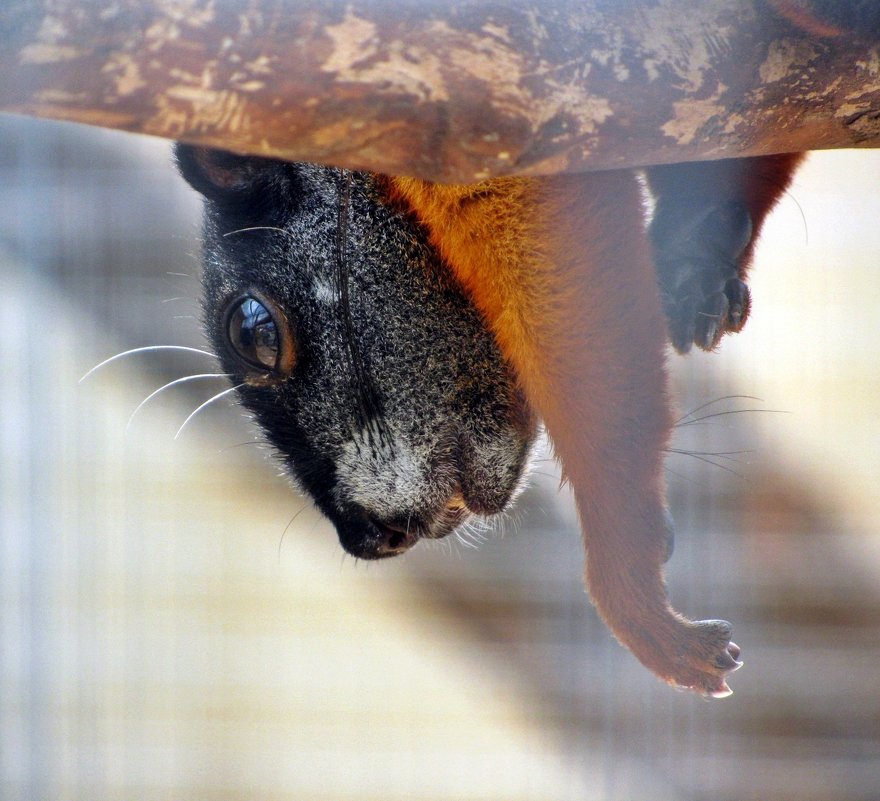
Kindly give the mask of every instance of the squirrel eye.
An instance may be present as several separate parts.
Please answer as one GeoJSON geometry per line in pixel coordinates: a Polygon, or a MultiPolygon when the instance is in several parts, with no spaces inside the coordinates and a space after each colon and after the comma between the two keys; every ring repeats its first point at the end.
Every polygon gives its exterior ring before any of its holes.
{"type": "Polygon", "coordinates": [[[250,294],[237,298],[229,307],[226,322],[226,336],[231,349],[237,358],[250,369],[287,376],[292,366],[291,347],[287,341],[289,334],[286,329],[286,322],[280,311],[268,301],[250,294]]]}

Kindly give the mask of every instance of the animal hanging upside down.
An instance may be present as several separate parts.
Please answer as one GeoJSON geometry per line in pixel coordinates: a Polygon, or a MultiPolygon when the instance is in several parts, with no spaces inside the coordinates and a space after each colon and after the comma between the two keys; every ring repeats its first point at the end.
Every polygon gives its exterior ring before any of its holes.
{"type": "MultiPolygon", "coordinates": [[[[729,695],[726,676],[741,665],[728,622],[687,620],[670,606],[662,574],[674,538],[660,466],[672,425],[664,361],[668,341],[681,353],[694,345],[709,350],[744,325],[749,312],[747,270],[764,218],[791,181],[800,153],[651,168],[645,172],[656,210],[646,231],[640,185],[630,170],[540,178],[503,178],[469,186],[442,186],[418,180],[256,158],[179,145],[176,154],[183,176],[206,197],[204,304],[207,330],[225,370],[294,478],[335,526],[346,551],[370,560],[402,554],[420,539],[445,537],[473,515],[494,516],[510,506],[523,484],[539,418],[543,419],[576,497],[586,549],[586,579],[596,608],[619,640],[664,681],[711,696],[729,695]]],[[[791,23],[821,37],[849,30],[876,40],[880,5],[832,0],[769,0],[791,23]]]]}
{"type": "Polygon", "coordinates": [[[664,496],[662,458],[673,423],[664,363],[668,336],[679,351],[714,348],[725,333],[740,330],[749,312],[745,274],[762,221],[788,184],[801,156],[794,154],[654,168],[646,174],[657,204],[649,232],[645,230],[642,192],[633,172],[625,171],[542,178],[503,178],[468,186],[444,186],[415,180],[247,157],[178,145],[177,158],[185,178],[206,197],[205,320],[217,354],[293,477],[335,525],[344,549],[369,560],[401,554],[420,539],[444,537],[472,515],[491,516],[508,508],[522,485],[538,417],[543,420],[574,491],[586,546],[586,578],[594,604],[616,637],[664,681],[712,696],[730,694],[724,677],[741,665],[728,622],[687,620],[671,608],[662,576],[674,535],[664,496]]]}

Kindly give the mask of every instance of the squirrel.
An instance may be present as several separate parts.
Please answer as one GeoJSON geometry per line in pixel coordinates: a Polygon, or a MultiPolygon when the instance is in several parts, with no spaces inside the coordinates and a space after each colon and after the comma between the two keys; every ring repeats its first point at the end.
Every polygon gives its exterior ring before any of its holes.
{"type": "MultiPolygon", "coordinates": [[[[586,551],[586,583],[598,612],[618,640],[663,681],[713,697],[730,695],[727,676],[743,664],[726,620],[688,621],[670,606],[662,571],[672,551],[673,525],[666,504],[661,460],[673,423],[665,369],[666,348],[715,350],[723,336],[741,330],[751,309],[746,275],[762,225],[805,156],[794,153],[650,167],[642,173],[655,205],[647,228],[641,187],[633,170],[540,177],[503,177],[472,185],[439,185],[422,180],[242,156],[178,143],[175,154],[182,174],[205,198],[204,316],[207,330],[221,363],[296,481],[335,526],[342,546],[360,559],[401,555],[421,538],[443,538],[473,515],[491,516],[507,509],[522,489],[541,419],[575,494],[586,551]]],[[[831,0],[768,0],[791,25],[819,37],[850,35],[875,41],[880,27],[880,4],[831,0]]]]}
{"type": "Polygon", "coordinates": [[[672,550],[673,528],[663,495],[662,458],[673,423],[665,370],[665,349],[715,348],[723,335],[740,330],[749,313],[746,271],[764,218],[788,185],[803,155],[791,154],[656,167],[645,171],[656,207],[647,230],[641,186],[632,170],[559,176],[496,178],[472,185],[439,185],[416,179],[245,156],[179,144],[175,153],[182,176],[205,197],[203,305],[205,326],[218,358],[295,481],[334,525],[344,550],[362,559],[401,555],[420,539],[445,537],[473,515],[490,516],[508,509],[524,485],[540,419],[546,427],[577,501],[586,550],[586,580],[593,602],[611,631],[646,666],[668,683],[720,698],[730,693],[725,677],[742,664],[727,621],[689,621],[671,608],[662,569],[672,550]]]}

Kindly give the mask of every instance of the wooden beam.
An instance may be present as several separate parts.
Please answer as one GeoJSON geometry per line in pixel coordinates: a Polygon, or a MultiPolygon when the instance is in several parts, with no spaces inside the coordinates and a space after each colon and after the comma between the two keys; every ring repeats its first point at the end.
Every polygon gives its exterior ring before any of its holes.
{"type": "Polygon", "coordinates": [[[94,124],[252,153],[452,181],[469,181],[502,174],[540,174],[820,148],[880,145],[880,49],[848,37],[826,37],[802,32],[762,2],[667,0],[495,3],[484,0],[408,2],[303,0],[4,0],[0,9],[0,111],[94,124]]]}

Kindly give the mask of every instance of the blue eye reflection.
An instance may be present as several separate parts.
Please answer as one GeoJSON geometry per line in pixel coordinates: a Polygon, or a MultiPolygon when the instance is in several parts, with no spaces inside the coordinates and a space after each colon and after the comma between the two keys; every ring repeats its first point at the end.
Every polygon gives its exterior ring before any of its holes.
{"type": "Polygon", "coordinates": [[[263,303],[251,296],[246,296],[238,301],[229,314],[227,325],[227,335],[230,346],[237,357],[251,368],[274,371],[278,366],[280,347],[278,327],[271,313],[263,303]]]}

